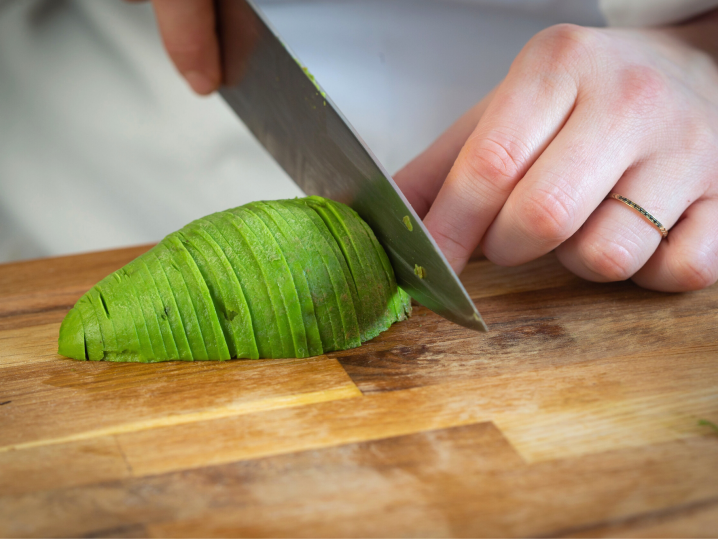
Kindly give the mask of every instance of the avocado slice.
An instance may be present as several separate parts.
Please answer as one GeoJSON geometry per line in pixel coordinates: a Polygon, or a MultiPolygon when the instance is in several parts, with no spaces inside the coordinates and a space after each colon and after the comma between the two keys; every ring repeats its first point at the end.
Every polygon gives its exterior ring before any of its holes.
{"type": "Polygon", "coordinates": [[[139,343],[139,352],[137,356],[137,362],[150,362],[157,361],[156,356],[138,298],[135,286],[134,279],[130,278],[127,272],[127,265],[114,273],[118,277],[114,292],[126,303],[128,312],[133,322],[139,343]]]}
{"type": "Polygon", "coordinates": [[[391,302],[396,316],[395,321],[402,321],[411,315],[411,305],[410,298],[406,292],[396,284],[396,280],[394,272],[386,252],[378,241],[375,235],[367,223],[362,220],[359,220],[371,242],[383,268],[387,286],[391,297],[391,302]]]}
{"type": "Polygon", "coordinates": [[[340,245],[327,225],[318,212],[307,203],[305,199],[295,201],[299,204],[293,207],[298,208],[306,214],[315,225],[316,231],[325,239],[326,243],[335,256],[326,260],[331,264],[336,260],[341,271],[337,273],[336,269],[329,269],[330,275],[339,279],[336,283],[339,294],[338,301],[341,308],[340,313],[344,322],[346,345],[349,349],[360,345],[363,341],[361,337],[361,302],[358,289],[345,256],[340,245]],[[354,343],[351,347],[348,343],[354,343]]]}
{"type": "Polygon", "coordinates": [[[337,350],[358,347],[361,343],[359,317],[356,306],[359,305],[359,299],[354,281],[345,259],[333,236],[322,219],[315,211],[300,200],[293,204],[288,205],[287,209],[303,219],[308,220],[311,233],[308,237],[313,240],[322,258],[330,280],[335,291],[336,300],[342,331],[337,342],[337,350]]]}
{"type": "MultiPolygon", "coordinates": [[[[285,238],[284,248],[297,262],[292,271],[298,284],[298,290],[304,290],[304,282],[313,308],[313,317],[316,321],[316,326],[322,353],[337,349],[344,342],[342,322],[337,301],[337,295],[323,258],[329,250],[322,240],[318,242],[313,223],[301,214],[297,215],[281,201],[267,201],[261,203],[261,208],[285,238]]],[[[316,337],[310,320],[307,331],[308,341],[314,341],[316,337]]]]}
{"type": "Polygon", "coordinates": [[[195,357],[195,359],[210,359],[219,360],[230,359],[229,351],[207,286],[195,262],[188,251],[179,233],[175,232],[162,241],[172,254],[174,265],[182,275],[189,293],[189,298],[196,316],[206,352],[206,357],[195,357]]]}
{"type": "Polygon", "coordinates": [[[185,333],[190,350],[189,360],[207,360],[208,356],[204,338],[194,306],[190,296],[191,293],[187,285],[180,267],[180,263],[174,260],[174,252],[170,251],[165,240],[156,245],[151,251],[156,257],[168,281],[171,292],[175,299],[179,315],[180,326],[177,330],[185,333]]]}
{"type": "Polygon", "coordinates": [[[154,353],[154,361],[166,361],[177,357],[177,352],[169,325],[166,330],[169,337],[170,349],[165,341],[165,336],[160,325],[159,313],[163,313],[163,309],[156,285],[148,273],[145,262],[141,257],[129,263],[123,268],[134,288],[135,296],[141,312],[154,353]]]}
{"type": "Polygon", "coordinates": [[[257,359],[259,356],[253,331],[252,322],[248,307],[236,275],[230,263],[221,248],[201,226],[193,223],[180,231],[185,240],[185,245],[195,261],[208,287],[232,358],[246,358],[257,359]]]}
{"type": "Polygon", "coordinates": [[[78,308],[72,307],[63,320],[60,329],[58,344],[58,353],[62,355],[73,359],[82,360],[87,359],[85,343],[85,332],[81,314],[78,308]]]}
{"type": "Polygon", "coordinates": [[[86,350],[86,356],[88,360],[98,361],[104,359],[104,343],[98,318],[89,297],[86,293],[78,301],[74,307],[79,310],[82,318],[85,335],[84,335],[86,350]]]}
{"type": "Polygon", "coordinates": [[[220,291],[220,277],[217,277],[215,271],[208,263],[204,254],[204,246],[194,238],[191,238],[191,232],[185,228],[176,233],[181,240],[185,248],[192,258],[200,273],[204,282],[208,289],[215,311],[218,315],[218,320],[226,342],[230,357],[235,357],[236,351],[233,336],[226,323],[228,318],[222,315],[223,311],[226,312],[224,305],[224,299],[220,291]],[[196,247],[196,243],[200,243],[200,247],[196,247]]]}
{"type": "Polygon", "coordinates": [[[388,294],[383,301],[387,301],[393,314],[391,323],[404,320],[411,315],[412,308],[409,295],[397,285],[394,272],[386,252],[367,223],[350,207],[328,200],[327,202],[336,212],[345,215],[345,223],[350,223],[357,227],[359,226],[364,230],[365,236],[360,234],[363,243],[362,252],[371,267],[376,271],[383,269],[384,282],[388,294]],[[364,238],[368,238],[372,246],[375,257],[371,257],[371,252],[364,238]]]}
{"type": "Polygon", "coordinates": [[[202,226],[222,249],[233,268],[246,300],[252,322],[253,330],[260,358],[281,358],[283,350],[280,335],[279,324],[272,297],[269,291],[269,283],[265,280],[258,262],[244,235],[239,233],[238,228],[234,224],[234,216],[226,212],[219,212],[208,216],[199,220],[198,225],[202,226]]]}
{"type": "Polygon", "coordinates": [[[119,361],[138,362],[140,355],[140,345],[138,333],[132,316],[129,301],[125,294],[119,274],[114,272],[95,285],[107,310],[108,318],[112,323],[114,328],[117,346],[115,350],[108,351],[105,355],[105,359],[109,361],[119,361]]]}
{"type": "Polygon", "coordinates": [[[309,264],[308,255],[296,237],[291,235],[286,222],[267,204],[260,202],[245,204],[244,209],[255,214],[264,224],[275,240],[284,258],[290,273],[301,311],[302,321],[306,337],[306,344],[309,356],[316,356],[324,352],[314,305],[306,275],[306,268],[309,264]]]}
{"type": "Polygon", "coordinates": [[[104,348],[103,355],[103,359],[107,354],[118,351],[117,340],[113,323],[109,318],[107,308],[98,288],[95,286],[87,292],[85,296],[88,300],[94,311],[100,330],[104,348]]]}
{"type": "Polygon", "coordinates": [[[385,305],[386,292],[383,286],[383,281],[374,269],[369,267],[364,259],[362,245],[357,245],[360,239],[355,227],[336,213],[326,199],[318,197],[307,197],[306,204],[317,212],[336,240],[347,263],[359,297],[357,317],[359,321],[361,341],[363,342],[372,338],[391,325],[391,321],[387,315],[385,305]]]}
{"type": "MultiPolygon", "coordinates": [[[[378,256],[377,249],[380,245],[373,234],[369,235],[366,231],[370,228],[358,215],[354,210],[347,206],[330,200],[323,199],[324,203],[343,225],[349,236],[366,274],[370,274],[377,284],[375,293],[371,295],[377,304],[377,312],[382,314],[373,320],[377,325],[374,331],[377,335],[390,327],[392,323],[398,319],[399,314],[394,304],[393,299],[392,281],[384,270],[381,258],[378,256]]],[[[396,288],[395,278],[393,287],[396,288]]]]}
{"type": "MultiPolygon", "coordinates": [[[[161,260],[157,255],[157,251],[162,249],[159,244],[139,258],[147,265],[148,273],[156,285],[162,308],[158,312],[160,327],[171,331],[172,341],[168,340],[167,335],[162,333],[166,347],[171,342],[176,346],[177,354],[174,359],[191,361],[193,357],[192,348],[189,341],[189,332],[185,330],[185,325],[183,321],[178,298],[181,288],[174,289],[161,260]]],[[[182,302],[183,308],[186,302],[182,302]]]]}
{"type": "Polygon", "coordinates": [[[266,281],[271,284],[269,290],[272,295],[279,322],[280,336],[283,347],[282,357],[308,357],[308,348],[299,300],[288,265],[276,241],[262,221],[244,207],[231,210],[235,224],[248,239],[251,247],[260,264],[260,268],[266,281]]]}
{"type": "MultiPolygon", "coordinates": [[[[335,256],[317,230],[313,222],[300,211],[289,207],[285,204],[269,201],[264,203],[269,209],[269,213],[288,239],[289,243],[294,246],[309,288],[321,341],[323,353],[341,348],[344,343],[344,329],[338,302],[338,296],[333,282],[337,278],[330,276],[324,257],[335,256]]],[[[337,271],[341,272],[336,260],[337,271]]]]}
{"type": "Polygon", "coordinates": [[[152,304],[152,300],[149,299],[152,291],[147,289],[147,285],[138,270],[140,264],[137,259],[124,266],[121,271],[126,277],[128,286],[131,287],[132,297],[134,308],[138,311],[136,317],[140,319],[142,323],[139,329],[141,344],[144,336],[149,340],[152,352],[152,355],[146,359],[153,361],[164,361],[169,359],[158,323],[157,316],[152,304]]]}

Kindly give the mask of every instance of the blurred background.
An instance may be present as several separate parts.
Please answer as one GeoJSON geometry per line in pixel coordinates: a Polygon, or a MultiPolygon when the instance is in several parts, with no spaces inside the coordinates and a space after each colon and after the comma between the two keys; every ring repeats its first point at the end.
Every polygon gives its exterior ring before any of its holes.
{"type": "MultiPolygon", "coordinates": [[[[151,5],[109,0],[0,0],[0,262],[97,250],[154,242],[198,217],[254,200],[295,197],[302,194],[217,95],[199,99],[176,73],[162,47],[151,5]]],[[[599,27],[605,23],[594,0],[259,0],[259,4],[290,47],[314,75],[388,170],[394,174],[504,77],[515,55],[538,30],[563,21],[599,27]]]]}

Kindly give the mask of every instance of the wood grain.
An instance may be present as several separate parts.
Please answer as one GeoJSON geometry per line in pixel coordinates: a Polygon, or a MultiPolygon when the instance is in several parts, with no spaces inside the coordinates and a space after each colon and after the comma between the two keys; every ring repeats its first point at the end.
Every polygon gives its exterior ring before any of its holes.
{"type": "Polygon", "coordinates": [[[302,360],[171,363],[148,365],[75,362],[55,355],[59,322],[77,298],[94,283],[150,247],[143,247],[0,266],[0,534],[6,536],[406,536],[718,536],[718,435],[697,420],[718,420],[718,286],[690,294],[656,294],[627,283],[591,284],[566,272],[551,255],[517,268],[498,268],[485,260],[471,262],[462,278],[492,331],[480,335],[453,325],[419,306],[414,316],[358,349],[302,360]]]}
{"type": "Polygon", "coordinates": [[[702,502],[675,507],[664,511],[652,512],[645,515],[638,515],[611,523],[579,530],[575,530],[567,536],[576,537],[634,537],[638,538],[713,537],[718,526],[718,498],[702,502]]]}
{"type": "Polygon", "coordinates": [[[718,446],[706,437],[531,465],[524,463],[493,424],[484,423],[384,439],[151,476],[143,479],[129,478],[90,486],[43,491],[20,496],[0,497],[0,521],[14,525],[3,530],[7,535],[48,534],[59,528],[69,535],[99,535],[124,527],[158,537],[169,536],[497,536],[558,535],[628,524],[628,518],[638,514],[644,522],[657,514],[664,518],[670,508],[692,506],[705,499],[714,500],[718,494],[718,484],[704,471],[718,467],[718,446]],[[30,515],[51,514],[56,520],[33,521],[30,515]]]}
{"type": "Polygon", "coordinates": [[[362,395],[335,360],[320,357],[308,360],[270,360],[271,367],[264,361],[165,363],[160,365],[84,362],[62,359],[43,364],[41,369],[29,371],[21,366],[3,368],[3,399],[12,401],[2,409],[4,429],[0,433],[0,453],[39,446],[65,443],[93,438],[207,421],[265,410],[362,395]]]}
{"type": "Polygon", "coordinates": [[[398,331],[379,338],[369,347],[334,354],[364,393],[410,388],[472,377],[480,377],[616,357],[623,357],[639,351],[646,356],[679,349],[686,353],[717,352],[718,296],[713,288],[689,294],[665,294],[643,290],[630,283],[597,284],[573,281],[565,287],[504,294],[482,299],[478,304],[492,331],[485,335],[470,332],[457,327],[424,308],[418,308],[415,316],[402,326],[400,334],[408,336],[401,341],[394,338],[398,331]]]}
{"type": "Polygon", "coordinates": [[[0,453],[0,491],[3,496],[7,496],[75,486],[119,479],[132,476],[132,472],[119,445],[114,437],[100,437],[58,445],[44,445],[0,453]]]}

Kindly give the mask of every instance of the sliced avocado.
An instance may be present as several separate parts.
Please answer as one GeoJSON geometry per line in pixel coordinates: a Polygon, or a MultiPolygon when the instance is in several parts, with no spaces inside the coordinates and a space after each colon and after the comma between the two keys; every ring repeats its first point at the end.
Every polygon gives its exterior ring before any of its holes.
{"type": "Polygon", "coordinates": [[[252,212],[262,221],[277,243],[290,272],[301,313],[303,326],[306,337],[306,344],[308,348],[308,356],[314,356],[323,354],[323,347],[318,327],[318,323],[310,290],[306,275],[306,268],[308,264],[308,256],[300,242],[293,241],[286,222],[268,205],[261,202],[247,204],[243,207],[252,212]]]}
{"type": "Polygon", "coordinates": [[[127,302],[129,314],[132,318],[139,341],[139,351],[138,362],[152,362],[157,361],[157,357],[153,348],[151,340],[137,294],[134,281],[127,273],[127,265],[116,272],[116,274],[119,278],[116,290],[118,294],[121,292],[127,302]]]}
{"type": "MultiPolygon", "coordinates": [[[[343,214],[347,217],[346,222],[361,226],[369,239],[380,264],[377,264],[377,258],[372,258],[368,247],[362,251],[371,267],[378,271],[383,267],[384,282],[389,294],[384,300],[389,308],[390,325],[395,322],[405,320],[412,313],[411,300],[408,294],[396,284],[395,274],[386,252],[377,239],[373,231],[369,226],[352,208],[330,200],[326,202],[333,207],[336,211],[343,214]]],[[[390,326],[386,326],[381,332],[390,326]]]]}
{"type": "Polygon", "coordinates": [[[378,249],[383,250],[376,239],[373,233],[368,233],[369,227],[354,210],[347,206],[330,200],[325,200],[325,204],[343,225],[350,237],[366,273],[372,275],[372,279],[378,284],[372,296],[373,301],[377,304],[377,312],[383,313],[375,321],[375,336],[389,328],[394,321],[398,320],[399,313],[394,304],[392,297],[396,287],[395,280],[390,278],[384,270],[382,261],[378,254],[378,249]]]}
{"type": "Polygon", "coordinates": [[[240,234],[234,223],[235,218],[232,214],[225,212],[220,212],[202,218],[199,222],[222,249],[230,262],[247,301],[260,358],[282,358],[282,344],[280,340],[279,325],[267,282],[264,278],[258,262],[244,235],[240,234]]]}
{"type": "Polygon", "coordinates": [[[163,340],[169,352],[174,345],[176,353],[172,355],[173,359],[184,360],[193,360],[192,351],[182,318],[176,296],[179,292],[174,291],[160,260],[156,253],[157,247],[155,247],[140,257],[147,270],[147,276],[153,280],[157,290],[161,309],[157,311],[159,324],[163,334],[163,340]],[[171,340],[167,337],[166,330],[170,331],[171,340]]]}
{"type": "Polygon", "coordinates": [[[344,275],[344,281],[339,280],[340,292],[338,299],[341,308],[342,320],[346,322],[344,326],[345,330],[346,347],[350,348],[361,345],[361,325],[359,320],[361,304],[357,287],[346,259],[336,239],[329,228],[316,210],[309,206],[305,200],[298,200],[298,205],[314,223],[317,230],[334,254],[334,258],[339,265],[342,273],[330,272],[330,277],[344,275]],[[343,282],[347,283],[346,287],[342,287],[343,282]],[[354,343],[350,347],[349,343],[354,343]]]}
{"type": "Polygon", "coordinates": [[[140,361],[140,345],[138,333],[131,312],[131,307],[122,287],[120,277],[116,272],[111,274],[98,283],[95,287],[99,292],[107,310],[108,316],[114,327],[117,345],[117,350],[106,352],[105,359],[109,361],[119,361],[136,362],[140,361]]]}
{"type": "Polygon", "coordinates": [[[78,301],[75,307],[79,310],[82,317],[87,351],[87,359],[97,361],[104,359],[104,343],[97,314],[93,307],[89,296],[85,293],[78,301]]]}
{"type": "Polygon", "coordinates": [[[359,220],[366,233],[369,237],[383,268],[386,279],[387,286],[390,292],[391,300],[396,316],[396,321],[401,321],[406,319],[411,313],[411,305],[409,295],[396,284],[396,280],[395,275],[387,254],[366,222],[359,220]]]}
{"type": "Polygon", "coordinates": [[[197,248],[195,243],[200,243],[194,238],[189,238],[193,233],[186,227],[175,233],[181,240],[185,248],[190,255],[198,269],[202,277],[202,281],[206,284],[215,311],[226,342],[230,357],[235,357],[236,351],[233,336],[226,323],[227,319],[226,316],[221,316],[224,309],[222,293],[219,291],[221,278],[217,276],[216,272],[207,261],[203,252],[204,246],[197,248]]]}
{"type": "MultiPolygon", "coordinates": [[[[191,293],[186,283],[179,263],[174,258],[174,252],[168,248],[167,244],[164,240],[156,246],[151,251],[156,257],[169,283],[169,288],[175,299],[179,314],[180,327],[176,329],[184,332],[191,351],[188,359],[195,360],[207,360],[208,356],[204,338],[196,312],[190,295],[191,293]]],[[[173,334],[176,334],[173,326],[173,334]]]]}
{"type": "Polygon", "coordinates": [[[377,273],[367,266],[363,259],[361,247],[356,245],[357,239],[357,232],[353,226],[350,232],[349,226],[333,209],[326,199],[318,197],[308,197],[306,201],[307,205],[316,211],[325,223],[336,240],[347,263],[357,290],[359,300],[357,317],[359,321],[361,342],[371,339],[391,324],[387,318],[385,304],[386,292],[383,286],[383,279],[379,278],[377,273]]]}
{"type": "Polygon", "coordinates": [[[113,323],[109,318],[107,308],[104,300],[101,296],[100,292],[95,286],[86,293],[92,307],[95,312],[99,325],[104,346],[104,357],[109,353],[114,353],[118,351],[117,340],[113,323]]]}
{"type": "Polygon", "coordinates": [[[283,232],[290,245],[294,245],[308,285],[313,305],[323,352],[336,350],[343,346],[345,340],[343,324],[339,307],[338,296],[328,272],[324,257],[334,255],[310,219],[297,210],[287,208],[285,204],[269,201],[265,203],[272,218],[283,232]]]}
{"type": "Polygon", "coordinates": [[[408,297],[397,285],[389,259],[370,228],[349,207],[317,197],[305,199],[255,203],[202,218],[163,239],[157,246],[101,281],[83,296],[64,320],[58,345],[59,352],[79,359],[152,362],[173,359],[207,359],[304,357],[357,346],[406,316],[412,308],[408,297]]]}
{"type": "MultiPolygon", "coordinates": [[[[305,248],[300,238],[283,217],[272,207],[271,203],[259,202],[248,205],[265,223],[275,237],[290,268],[301,306],[304,325],[307,335],[307,342],[310,356],[324,354],[324,346],[320,329],[320,314],[317,310],[309,279],[311,274],[314,269],[311,255],[305,248]]],[[[330,322],[330,328],[329,335],[333,335],[330,322]]],[[[324,308],[321,315],[326,315],[324,308]]]]}
{"type": "Polygon", "coordinates": [[[173,253],[173,259],[177,267],[182,274],[190,294],[190,299],[197,317],[207,353],[207,359],[220,360],[230,359],[228,347],[223,333],[207,286],[195,262],[189,253],[179,233],[172,233],[163,240],[173,253]]]}
{"type": "MultiPolygon", "coordinates": [[[[380,259],[389,283],[393,302],[397,313],[397,321],[401,321],[406,319],[411,315],[412,309],[410,296],[400,287],[396,283],[395,273],[385,250],[382,246],[371,228],[363,219],[359,220],[371,240],[380,259]]],[[[409,231],[414,230],[410,226],[409,231]]]]}
{"type": "MultiPolygon", "coordinates": [[[[129,284],[133,287],[135,297],[143,319],[148,336],[150,340],[154,355],[154,361],[164,361],[177,358],[176,349],[174,354],[169,354],[165,344],[157,313],[163,310],[155,284],[150,277],[149,283],[145,276],[146,266],[141,257],[127,264],[123,269],[129,280],[129,284]]],[[[171,330],[167,327],[171,339],[171,330]]]]}
{"type": "Polygon", "coordinates": [[[162,300],[162,294],[160,294],[160,289],[147,264],[147,255],[142,255],[136,259],[137,263],[136,268],[137,274],[142,280],[145,286],[145,296],[142,302],[143,307],[152,311],[166,351],[168,360],[179,359],[179,353],[172,330],[165,311],[165,306],[162,300]]]}
{"type": "MultiPolygon", "coordinates": [[[[87,330],[85,322],[82,316],[82,312],[78,309],[78,313],[79,313],[82,325],[82,330],[83,336],[82,334],[83,344],[83,358],[75,358],[81,360],[87,360],[89,357],[87,342],[87,330]]],[[[76,306],[73,308],[77,308],[77,304],[76,306]]]]}
{"type": "Polygon", "coordinates": [[[58,343],[58,353],[66,357],[79,360],[83,360],[87,359],[86,355],[85,338],[85,333],[81,314],[77,308],[73,307],[66,315],[60,327],[58,343]]]}
{"type": "Polygon", "coordinates": [[[330,279],[335,291],[343,332],[337,349],[346,349],[361,346],[361,338],[358,309],[359,299],[355,283],[345,259],[334,237],[320,216],[301,199],[289,201],[286,208],[299,218],[307,220],[314,226],[308,225],[309,238],[314,239],[317,248],[323,259],[330,279]]]}
{"type": "Polygon", "coordinates": [[[201,225],[192,223],[180,231],[184,238],[188,250],[194,259],[208,287],[226,339],[231,357],[258,359],[258,352],[253,331],[251,316],[240,284],[230,263],[219,246],[204,229],[201,225]]]}
{"type": "Polygon", "coordinates": [[[308,348],[299,300],[289,268],[278,244],[262,221],[253,213],[241,206],[230,211],[235,219],[234,223],[249,240],[252,249],[260,264],[261,270],[268,285],[279,320],[280,336],[283,348],[282,357],[308,357],[308,348]]]}

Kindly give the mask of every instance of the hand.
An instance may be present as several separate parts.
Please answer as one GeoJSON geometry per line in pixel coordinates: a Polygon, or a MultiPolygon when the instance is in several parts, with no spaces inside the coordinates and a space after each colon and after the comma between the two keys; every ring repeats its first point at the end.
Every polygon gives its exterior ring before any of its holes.
{"type": "Polygon", "coordinates": [[[684,291],[706,287],[718,280],[718,39],[718,15],[714,13],[681,27],[648,30],[594,29],[568,25],[554,26],[536,35],[517,57],[503,83],[395,176],[398,183],[457,272],[462,270],[472,252],[479,245],[488,259],[500,265],[519,265],[555,249],[559,260],[574,273],[593,282],[631,279],[643,287],[666,291],[684,291]],[[657,228],[623,203],[605,198],[612,190],[643,206],[671,231],[664,241],[657,228]]]}
{"type": "Polygon", "coordinates": [[[215,30],[215,13],[213,0],[152,0],[159,28],[166,50],[176,67],[195,92],[201,95],[210,94],[218,88],[221,80],[221,71],[218,41],[215,30]]]}

